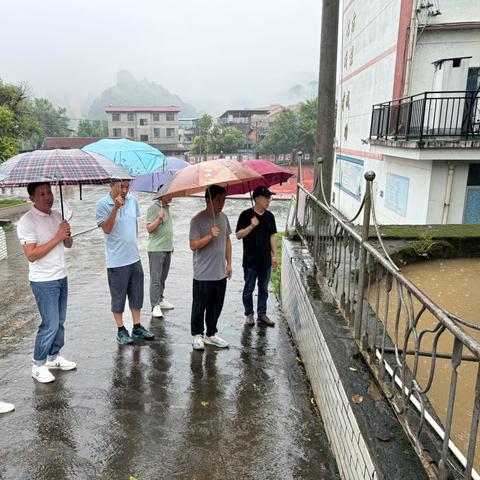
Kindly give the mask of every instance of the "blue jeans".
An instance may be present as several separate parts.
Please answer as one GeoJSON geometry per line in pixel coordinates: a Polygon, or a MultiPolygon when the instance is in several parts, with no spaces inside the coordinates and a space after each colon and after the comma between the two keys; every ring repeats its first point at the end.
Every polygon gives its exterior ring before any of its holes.
{"type": "Polygon", "coordinates": [[[271,274],[271,267],[262,269],[244,268],[244,287],[242,297],[246,316],[254,313],[253,304],[253,300],[252,296],[258,279],[258,292],[257,315],[262,315],[267,313],[268,287],[271,274]]]}
{"type": "Polygon", "coordinates": [[[60,351],[64,344],[64,323],[66,318],[68,289],[67,277],[57,280],[41,282],[30,282],[33,293],[35,297],[41,318],[41,323],[37,332],[35,343],[33,360],[36,365],[41,366],[48,360],[53,360],[60,351]]]}

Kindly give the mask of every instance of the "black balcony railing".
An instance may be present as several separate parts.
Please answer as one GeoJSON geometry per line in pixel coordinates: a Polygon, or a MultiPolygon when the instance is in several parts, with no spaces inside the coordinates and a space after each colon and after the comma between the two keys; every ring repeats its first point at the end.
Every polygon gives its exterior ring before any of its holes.
{"type": "Polygon", "coordinates": [[[372,112],[370,134],[370,140],[405,140],[420,141],[451,138],[469,140],[480,139],[480,108],[479,91],[444,91],[442,92],[428,92],[374,105],[372,112]]]}

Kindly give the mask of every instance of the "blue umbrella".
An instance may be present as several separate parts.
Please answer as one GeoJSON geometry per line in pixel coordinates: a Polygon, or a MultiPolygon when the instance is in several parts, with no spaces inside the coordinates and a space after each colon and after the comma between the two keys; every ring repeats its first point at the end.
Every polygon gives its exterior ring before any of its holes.
{"type": "Polygon", "coordinates": [[[150,173],[163,167],[165,163],[166,159],[165,155],[159,150],[143,142],[136,142],[125,139],[104,139],[85,146],[82,150],[89,152],[94,152],[103,155],[122,167],[134,176],[150,173]]]}
{"type": "Polygon", "coordinates": [[[130,185],[130,191],[156,192],[172,176],[179,170],[191,165],[184,160],[174,157],[166,157],[166,162],[163,167],[149,174],[139,175],[134,178],[130,185]]]}

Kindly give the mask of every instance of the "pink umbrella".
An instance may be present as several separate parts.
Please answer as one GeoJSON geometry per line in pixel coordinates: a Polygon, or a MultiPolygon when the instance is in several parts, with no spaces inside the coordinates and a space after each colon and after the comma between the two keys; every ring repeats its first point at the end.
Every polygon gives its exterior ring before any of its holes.
{"type": "Polygon", "coordinates": [[[174,176],[169,179],[158,192],[157,198],[164,196],[176,197],[190,195],[201,192],[204,192],[207,187],[214,185],[222,186],[228,189],[231,185],[252,182],[262,178],[259,174],[240,163],[235,160],[225,159],[218,159],[191,165],[176,172],[174,176]]]}
{"type": "Polygon", "coordinates": [[[263,186],[268,187],[285,182],[294,174],[271,162],[263,160],[247,160],[242,163],[242,165],[256,172],[262,176],[262,178],[227,186],[227,195],[235,195],[244,194],[253,191],[258,186],[263,186]]]}

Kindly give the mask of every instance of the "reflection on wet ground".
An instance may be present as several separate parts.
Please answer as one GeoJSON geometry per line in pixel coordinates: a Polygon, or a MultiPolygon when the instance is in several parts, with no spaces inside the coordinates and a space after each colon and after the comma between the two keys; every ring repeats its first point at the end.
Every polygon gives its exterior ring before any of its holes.
{"type": "MultiPolygon", "coordinates": [[[[30,376],[30,359],[38,316],[28,285],[25,260],[19,255],[0,263],[0,277],[2,292],[0,319],[0,399],[16,403],[16,412],[0,416],[0,479],[128,479],[133,474],[139,479],[278,479],[339,479],[320,418],[310,408],[309,391],[275,299],[270,297],[269,308],[278,325],[273,329],[243,327],[241,252],[241,242],[234,240],[234,277],[228,285],[224,311],[219,323],[220,334],[232,343],[226,352],[208,348],[203,353],[191,350],[189,330],[192,267],[188,241],[188,226],[191,217],[204,206],[201,198],[176,199],[172,207],[175,224],[175,251],[165,294],[177,308],[166,313],[164,320],[150,319],[147,295],[141,321],[157,335],[153,342],[122,347],[116,345],[114,323],[110,313],[102,236],[98,230],[76,238],[74,248],[68,254],[70,292],[64,355],[78,361],[78,371],[56,373],[58,379],[51,385],[36,384],[30,376]],[[14,329],[12,318],[22,324],[14,329]]],[[[94,225],[94,204],[106,187],[86,188],[81,203],[76,190],[65,192],[73,210],[72,229],[74,233],[94,225]]],[[[145,273],[148,277],[144,220],[151,197],[141,194],[140,246],[145,273]]],[[[225,209],[234,229],[238,213],[249,206],[249,201],[227,201],[225,209]]],[[[283,229],[288,203],[277,201],[272,205],[279,227],[283,229]]]]}

